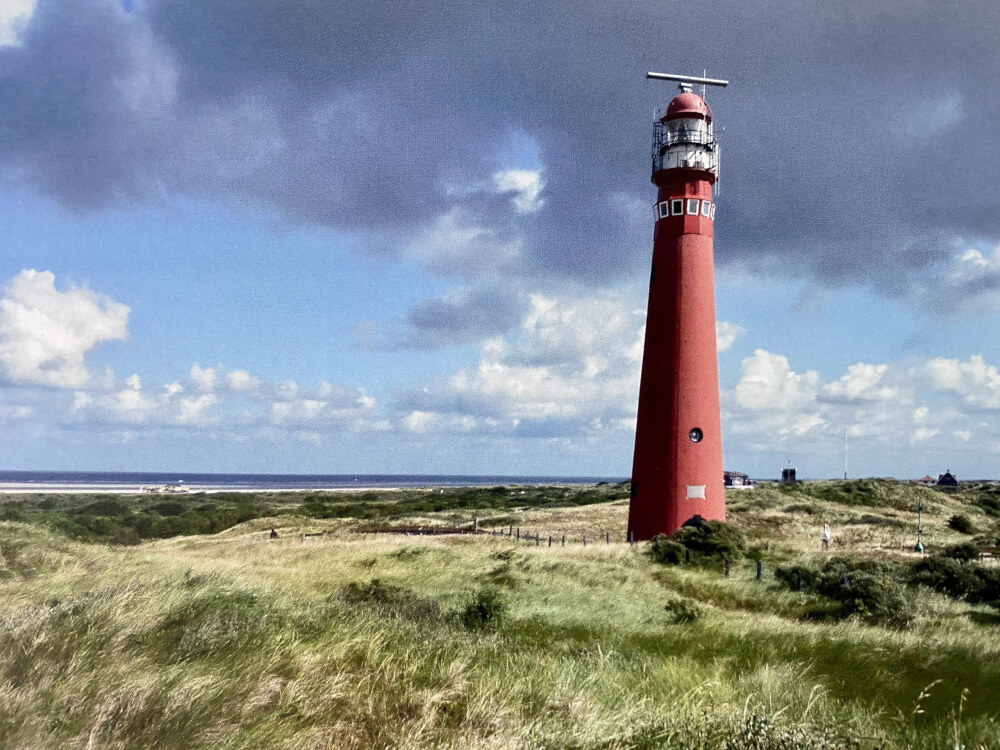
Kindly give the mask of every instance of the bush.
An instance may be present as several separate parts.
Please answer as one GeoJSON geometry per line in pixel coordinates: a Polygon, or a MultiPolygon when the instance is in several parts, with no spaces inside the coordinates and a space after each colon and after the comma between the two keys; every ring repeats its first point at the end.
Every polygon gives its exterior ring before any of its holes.
{"type": "Polygon", "coordinates": [[[815,590],[816,582],[818,578],[818,573],[807,566],[801,565],[795,565],[793,566],[780,566],[776,569],[774,574],[776,579],[786,584],[792,590],[799,590],[799,577],[801,573],[801,590],[815,590]]]}
{"type": "Polygon", "coordinates": [[[820,594],[838,603],[839,607],[832,611],[823,610],[823,615],[841,618],[857,616],[869,623],[893,626],[905,626],[911,618],[910,603],[904,588],[907,576],[906,570],[895,564],[874,560],[858,560],[847,558],[832,558],[818,571],[802,565],[777,568],[775,574],[777,579],[783,582],[792,590],[797,589],[799,572],[802,576],[802,589],[820,594]]]}
{"type": "Polygon", "coordinates": [[[686,599],[674,599],[669,601],[665,604],[664,608],[670,617],[672,623],[677,624],[684,624],[693,622],[700,618],[702,614],[702,610],[697,604],[690,600],[686,599]]]}
{"type": "Polygon", "coordinates": [[[856,615],[867,622],[881,625],[904,626],[911,620],[910,604],[903,587],[899,582],[867,572],[857,572],[853,574],[839,577],[825,574],[820,578],[818,586],[819,592],[841,603],[840,617],[856,615]]]}
{"type": "Polygon", "coordinates": [[[955,598],[960,598],[972,603],[988,603],[1000,605],[1000,570],[961,562],[957,559],[945,556],[941,554],[923,559],[915,563],[911,571],[912,582],[924,585],[955,598]]]}
{"type": "Polygon", "coordinates": [[[738,528],[720,521],[701,521],[699,523],[682,527],[670,535],[657,535],[652,541],[651,556],[658,562],[665,564],[678,564],[689,561],[702,565],[708,565],[726,560],[736,561],[745,556],[747,548],[745,538],[738,528]]]}
{"type": "Polygon", "coordinates": [[[965,542],[958,544],[949,546],[938,552],[939,556],[961,562],[968,562],[978,560],[981,555],[977,546],[970,542],[965,542]]]}
{"type": "Polygon", "coordinates": [[[721,521],[708,521],[700,524],[682,527],[669,537],[692,552],[692,559],[707,562],[725,560],[737,561],[744,556],[747,548],[745,539],[741,531],[736,527],[721,521]]]}
{"type": "Polygon", "coordinates": [[[952,529],[961,533],[970,535],[975,533],[976,531],[972,521],[968,516],[962,514],[958,514],[951,517],[948,521],[948,526],[952,529]]]}
{"type": "Polygon", "coordinates": [[[465,608],[461,614],[461,622],[469,630],[479,630],[499,626],[508,608],[498,591],[494,589],[483,589],[478,592],[470,603],[465,608]]]}
{"type": "Polygon", "coordinates": [[[685,562],[687,552],[687,548],[679,542],[671,540],[667,535],[656,535],[652,541],[652,546],[651,553],[654,560],[664,564],[679,564],[685,562]]]}

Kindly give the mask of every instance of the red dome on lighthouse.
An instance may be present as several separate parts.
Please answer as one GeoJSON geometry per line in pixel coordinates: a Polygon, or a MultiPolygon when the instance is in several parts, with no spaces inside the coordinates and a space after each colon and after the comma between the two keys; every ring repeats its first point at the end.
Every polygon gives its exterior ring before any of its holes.
{"type": "Polygon", "coordinates": [[[660,120],[664,122],[679,118],[691,118],[704,119],[707,123],[712,123],[712,113],[710,108],[701,96],[689,91],[685,91],[674,98],[670,103],[665,114],[660,120]]]}

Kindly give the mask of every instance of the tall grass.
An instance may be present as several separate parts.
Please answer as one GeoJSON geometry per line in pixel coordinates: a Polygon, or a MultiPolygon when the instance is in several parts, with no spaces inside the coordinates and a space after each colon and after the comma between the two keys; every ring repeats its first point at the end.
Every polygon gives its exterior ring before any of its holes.
{"type": "MultiPolygon", "coordinates": [[[[165,539],[127,548],[84,544],[35,525],[0,522],[0,748],[605,748],[693,748],[954,747],[991,747],[999,744],[1000,629],[988,619],[992,611],[922,589],[914,593],[913,620],[907,629],[870,626],[859,620],[816,622],[803,617],[818,600],[739,566],[727,579],[720,570],[657,566],[642,545],[535,546],[495,537],[419,537],[354,533],[351,520],[287,516],[257,519],[218,535],[165,539]],[[487,593],[494,598],[488,627],[468,619],[487,593]],[[302,538],[302,530],[328,531],[324,536],[302,538]],[[270,525],[278,525],[279,539],[269,539],[270,525]]],[[[783,559],[817,559],[811,514],[780,510],[788,503],[733,513],[752,543],[783,559]],[[784,536],[769,537],[779,520],[784,536]]],[[[622,539],[624,504],[526,510],[517,517],[539,531],[616,526],[622,539]]],[[[878,548],[873,536],[851,550],[854,554],[906,557],[906,548],[878,548]]],[[[935,534],[955,511],[950,497],[930,519],[935,534]]],[[[824,514],[853,506],[819,498],[824,514]]],[[[879,523],[851,525],[877,533],[879,523]]],[[[872,507],[875,516],[899,511],[872,507]]]]}

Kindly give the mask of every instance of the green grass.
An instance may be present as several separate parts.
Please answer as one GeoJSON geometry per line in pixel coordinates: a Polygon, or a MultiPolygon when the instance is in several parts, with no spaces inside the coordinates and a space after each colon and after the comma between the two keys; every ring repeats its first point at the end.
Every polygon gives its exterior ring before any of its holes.
{"type": "MultiPolygon", "coordinates": [[[[911,565],[914,522],[897,506],[860,505],[825,487],[813,498],[807,484],[788,491],[765,487],[760,502],[740,493],[731,518],[763,556],[766,575],[758,582],[752,560],[733,567],[728,579],[720,569],[655,564],[646,545],[601,544],[540,547],[491,536],[420,537],[357,533],[357,519],[302,515],[302,496],[275,499],[278,516],[260,517],[218,534],[169,538],[124,547],[71,539],[41,513],[32,521],[0,521],[0,748],[577,748],[581,750],[640,748],[890,748],[993,747],[1000,744],[1000,628],[993,607],[961,601],[923,587],[907,589],[912,615],[905,627],[870,625],[860,617],[825,621],[807,617],[825,602],[819,593],[792,591],[771,575],[778,561],[822,566],[816,514],[788,507],[803,503],[833,520],[838,556],[911,565]],[[330,532],[303,539],[303,530],[330,532]]],[[[517,506],[520,525],[543,531],[604,526],[621,538],[626,506],[619,502],[579,505],[554,487],[517,506]]],[[[947,528],[948,517],[963,511],[986,529],[989,517],[972,495],[928,498],[928,538],[941,546],[969,538],[947,528]]],[[[442,526],[512,510],[508,488],[491,505],[440,510],[442,526]]],[[[435,521],[424,507],[399,516],[389,499],[381,522],[435,521]]],[[[131,513],[163,498],[120,499],[131,513]]],[[[901,499],[902,490],[875,489],[901,499]]]]}

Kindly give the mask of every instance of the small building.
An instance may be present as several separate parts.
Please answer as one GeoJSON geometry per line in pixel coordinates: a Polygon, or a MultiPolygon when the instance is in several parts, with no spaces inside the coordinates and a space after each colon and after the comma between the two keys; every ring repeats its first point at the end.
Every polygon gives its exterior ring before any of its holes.
{"type": "Polygon", "coordinates": [[[938,476],[937,483],[936,481],[937,486],[945,486],[958,487],[958,479],[948,470],[943,474],[938,476]]]}
{"type": "Polygon", "coordinates": [[[928,487],[934,486],[936,484],[937,480],[933,477],[929,475],[927,475],[916,482],[921,486],[928,487]]]}
{"type": "Polygon", "coordinates": [[[796,468],[783,468],[781,475],[781,484],[789,485],[793,485],[797,483],[796,472],[797,472],[796,468]]]}
{"type": "Polygon", "coordinates": [[[755,485],[754,481],[749,478],[749,475],[741,472],[724,471],[724,485],[726,488],[741,489],[752,489],[755,485]]]}

